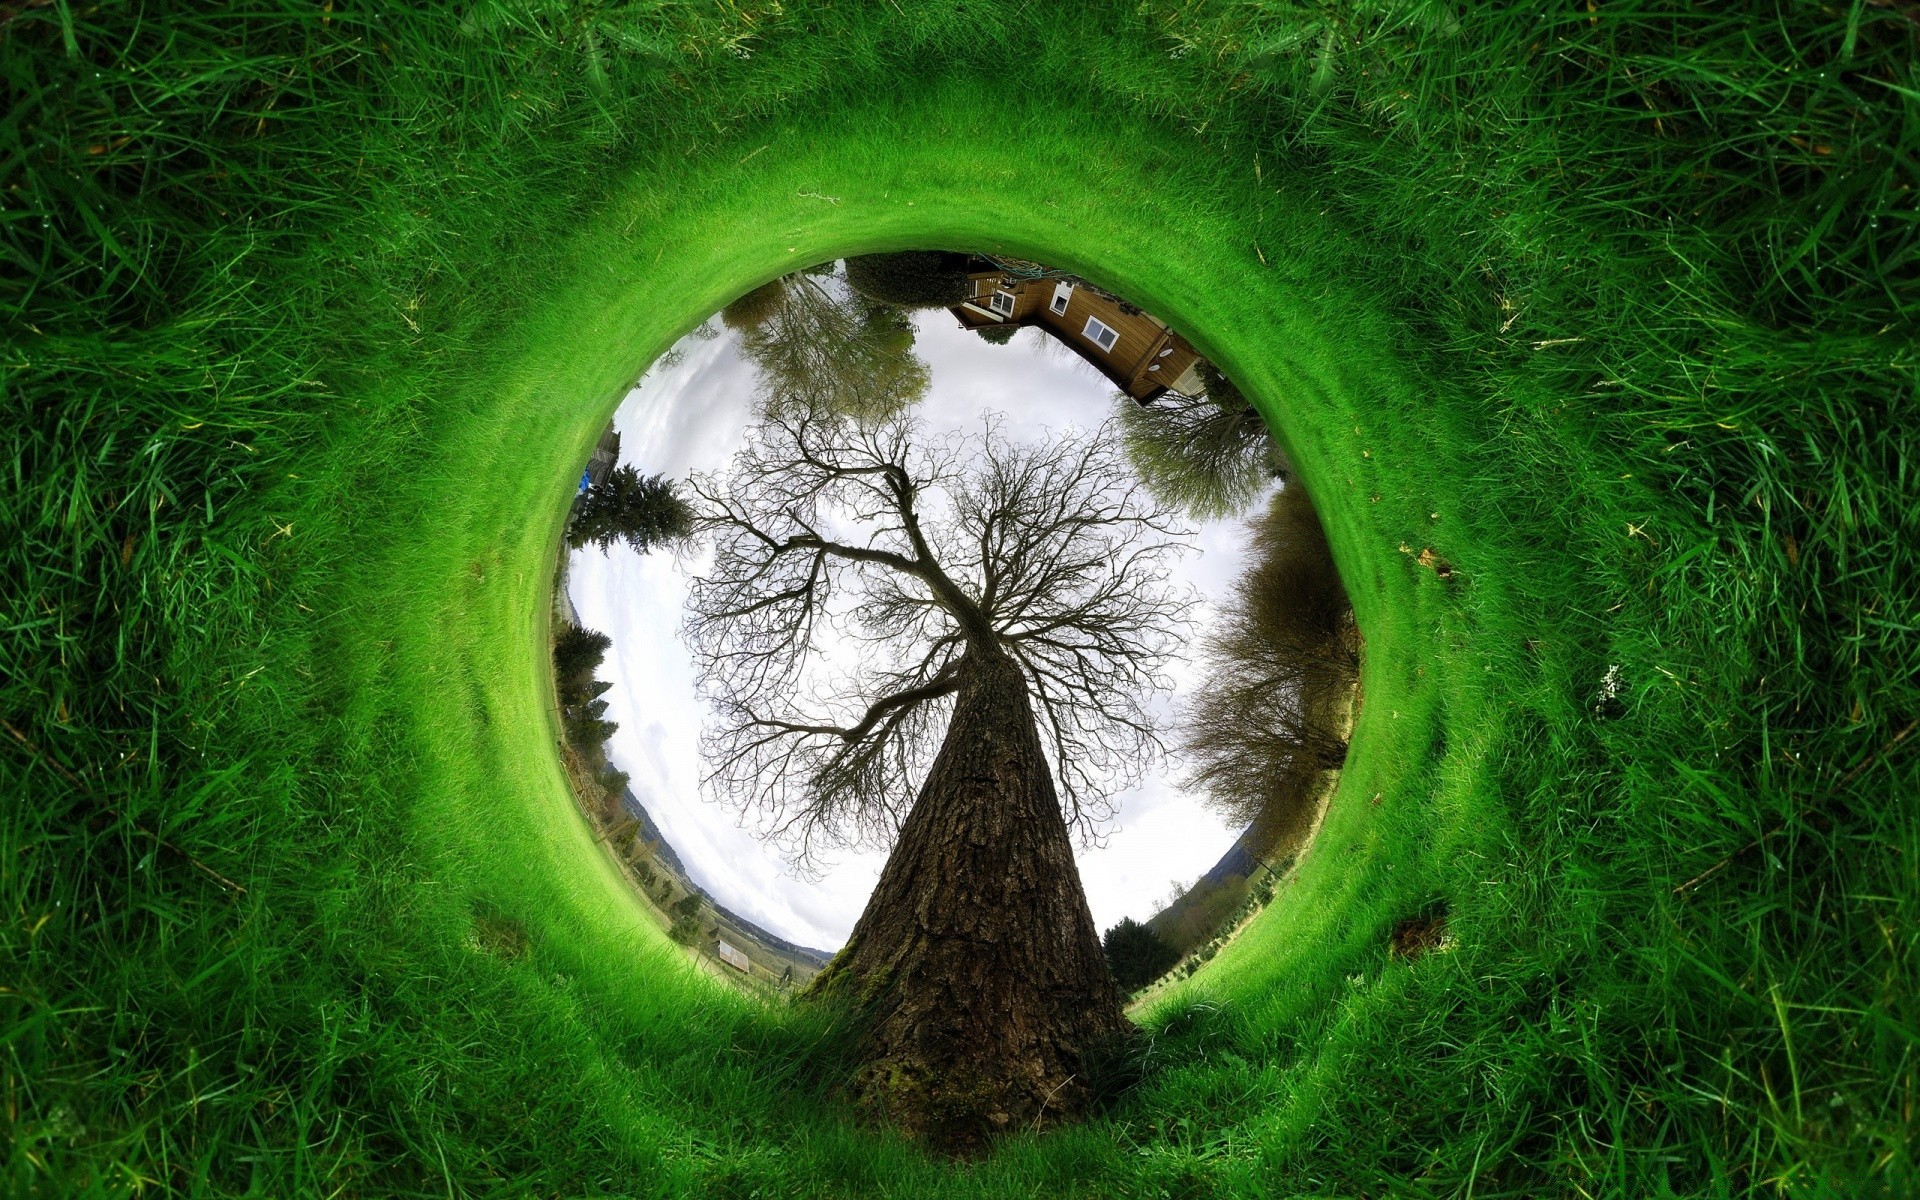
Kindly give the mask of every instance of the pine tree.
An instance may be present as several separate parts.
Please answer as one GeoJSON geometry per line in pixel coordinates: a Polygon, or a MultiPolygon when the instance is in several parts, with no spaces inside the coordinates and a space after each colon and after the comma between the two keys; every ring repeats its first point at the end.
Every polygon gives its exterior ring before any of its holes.
{"type": "Polygon", "coordinates": [[[1116,984],[1124,992],[1132,992],[1154,981],[1174,965],[1180,959],[1178,951],[1155,933],[1151,926],[1124,917],[1119,923],[1107,930],[1103,938],[1103,950],[1116,984]]]}
{"type": "Polygon", "coordinates": [[[576,550],[592,543],[604,551],[617,541],[624,541],[639,553],[681,542],[691,534],[694,522],[693,508],[678,494],[673,483],[660,475],[642,477],[634,466],[616,467],[603,482],[590,485],[580,502],[569,528],[568,544],[576,550]]]}

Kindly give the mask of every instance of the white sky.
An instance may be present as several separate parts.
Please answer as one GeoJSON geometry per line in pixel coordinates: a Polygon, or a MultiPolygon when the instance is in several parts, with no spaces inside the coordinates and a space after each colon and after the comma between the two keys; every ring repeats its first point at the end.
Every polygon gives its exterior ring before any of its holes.
{"type": "MultiPolygon", "coordinates": [[[[885,855],[879,852],[828,854],[818,880],[800,877],[775,848],[744,828],[734,809],[702,796],[699,740],[705,709],[695,692],[693,667],[679,635],[688,578],[705,567],[704,558],[636,554],[622,544],[605,553],[590,547],[571,556],[570,595],[584,626],[607,633],[614,641],[598,677],[609,682],[607,718],[620,724],[606,748],[695,880],[728,908],[795,942],[832,952],[842,946],[877,880],[885,855]]],[[[1119,401],[1110,381],[1036,329],[1024,330],[1007,346],[994,346],[959,326],[944,309],[916,313],[916,353],[930,366],[931,386],[919,411],[931,433],[978,430],[984,412],[1000,412],[1008,440],[1038,439],[1067,428],[1093,429],[1113,414],[1119,401]]],[[[708,341],[691,335],[642,379],[614,416],[624,463],[674,478],[722,468],[743,442],[756,395],[757,373],[738,353],[735,335],[713,320],[708,341]]],[[[1093,917],[1103,931],[1126,915],[1142,920],[1161,907],[1175,886],[1189,884],[1217,861],[1238,835],[1167,779],[1174,767],[1120,795],[1101,847],[1079,850],[1077,858],[1093,917]]],[[[1243,519],[1200,524],[1191,551],[1170,564],[1175,580],[1192,583],[1204,597],[1196,633],[1242,568],[1249,535],[1243,519]]],[[[1172,663],[1177,698],[1195,682],[1191,655],[1172,663]]]]}

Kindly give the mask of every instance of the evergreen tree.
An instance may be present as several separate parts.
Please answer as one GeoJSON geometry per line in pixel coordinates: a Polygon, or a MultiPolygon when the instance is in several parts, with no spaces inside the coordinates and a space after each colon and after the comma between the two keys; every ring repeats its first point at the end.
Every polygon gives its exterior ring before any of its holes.
{"type": "Polygon", "coordinates": [[[694,515],[692,507],[678,495],[672,482],[659,475],[644,477],[632,466],[616,467],[603,482],[591,485],[581,499],[569,529],[568,542],[575,550],[592,543],[604,551],[617,541],[624,541],[639,553],[684,541],[693,531],[694,515]]]}
{"type": "Polygon", "coordinates": [[[1135,921],[1131,918],[1124,918],[1105,932],[1103,939],[1103,951],[1116,984],[1123,992],[1132,992],[1156,980],[1179,960],[1179,952],[1155,933],[1150,926],[1135,921]]]}
{"type": "Polygon", "coordinates": [[[564,710],[585,704],[607,690],[612,684],[594,680],[594,673],[612,642],[607,634],[568,625],[556,636],[553,651],[556,686],[559,702],[564,710]]]}

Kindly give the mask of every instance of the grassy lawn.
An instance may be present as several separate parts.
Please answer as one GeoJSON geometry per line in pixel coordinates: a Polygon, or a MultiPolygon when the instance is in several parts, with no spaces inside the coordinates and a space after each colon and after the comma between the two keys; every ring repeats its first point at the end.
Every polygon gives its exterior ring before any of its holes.
{"type": "Polygon", "coordinates": [[[1915,664],[1914,183],[1920,89],[1907,10],[1868,4],[1727,17],[1624,3],[1542,9],[913,4],[832,7],[508,6],[389,13],[275,2],[230,15],[24,7],[0,27],[3,383],[9,405],[0,896],[0,1078],[9,1193],[1253,1196],[1900,1195],[1914,1186],[1920,997],[1915,664]],[[1098,1120],[956,1168],[846,1122],[831,1101],[836,1031],[811,1012],[766,1008],[701,974],[647,915],[572,803],[556,754],[545,636],[551,566],[579,466],[626,388],[674,340],[733,297],[789,269],[850,253],[930,246],[1032,257],[1080,273],[1170,321],[1258,400],[1318,504],[1367,643],[1354,747],[1315,848],[1255,925],[1149,1011],[1145,1077],[1098,1120]],[[1454,946],[1411,963],[1388,954],[1391,926],[1444,900],[1454,946]]]}

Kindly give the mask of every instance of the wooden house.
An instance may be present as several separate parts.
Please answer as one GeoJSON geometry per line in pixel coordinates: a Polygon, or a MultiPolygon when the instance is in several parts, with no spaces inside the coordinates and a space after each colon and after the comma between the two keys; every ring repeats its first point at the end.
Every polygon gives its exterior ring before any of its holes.
{"type": "Polygon", "coordinates": [[[613,423],[610,419],[584,468],[578,491],[583,492],[591,485],[603,483],[618,464],[620,445],[620,436],[615,430],[613,423]]]}
{"type": "Polygon", "coordinates": [[[1144,405],[1169,389],[1193,395],[1205,389],[1195,373],[1200,356],[1194,348],[1150,314],[1074,277],[1026,278],[978,258],[968,276],[968,299],[949,310],[965,328],[980,331],[1009,330],[1036,324],[1085,359],[1130,397],[1144,405]]]}

